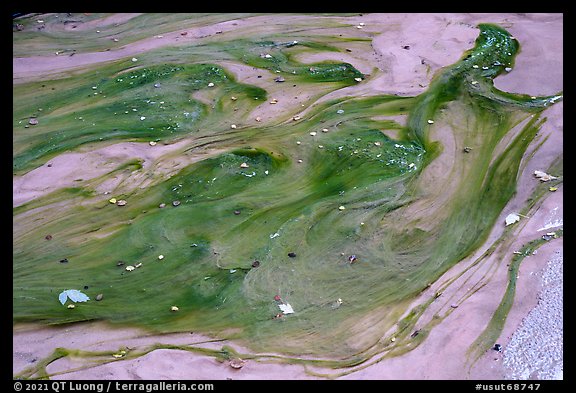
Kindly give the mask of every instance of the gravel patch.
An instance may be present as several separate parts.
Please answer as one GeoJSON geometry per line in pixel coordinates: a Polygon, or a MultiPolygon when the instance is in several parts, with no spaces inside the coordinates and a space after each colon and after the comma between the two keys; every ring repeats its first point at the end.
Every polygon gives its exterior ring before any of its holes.
{"type": "Polygon", "coordinates": [[[558,249],[550,259],[542,276],[542,287],[537,305],[524,319],[519,327],[514,333],[503,354],[503,364],[506,371],[506,379],[517,380],[563,380],[563,251],[558,249]]]}

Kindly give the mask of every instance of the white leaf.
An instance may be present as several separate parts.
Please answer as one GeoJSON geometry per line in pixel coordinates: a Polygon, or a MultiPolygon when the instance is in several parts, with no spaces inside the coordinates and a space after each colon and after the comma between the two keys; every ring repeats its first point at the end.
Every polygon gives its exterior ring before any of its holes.
{"type": "Polygon", "coordinates": [[[68,296],[65,290],[64,292],[60,293],[59,298],[59,300],[63,306],[66,303],[68,296]]]}
{"type": "Polygon", "coordinates": [[[64,292],[60,293],[59,298],[60,302],[64,305],[68,297],[71,301],[76,302],[85,302],[89,300],[90,300],[90,298],[79,290],[71,289],[63,291],[64,292]]]}
{"type": "Polygon", "coordinates": [[[289,314],[294,313],[294,311],[291,305],[287,303],[285,304],[280,304],[278,305],[280,309],[283,313],[284,314],[289,314]]]}
{"type": "Polygon", "coordinates": [[[505,222],[506,220],[506,226],[507,226],[519,221],[520,219],[519,215],[515,213],[511,213],[506,217],[505,222]]]}

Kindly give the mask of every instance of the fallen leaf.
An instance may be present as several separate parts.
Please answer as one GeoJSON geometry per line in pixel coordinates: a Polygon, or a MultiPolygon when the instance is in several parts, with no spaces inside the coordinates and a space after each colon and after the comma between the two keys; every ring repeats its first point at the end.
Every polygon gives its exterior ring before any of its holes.
{"type": "Polygon", "coordinates": [[[549,181],[552,180],[557,179],[557,177],[551,175],[539,170],[535,170],[533,174],[543,182],[549,181]]]}
{"type": "Polygon", "coordinates": [[[59,301],[60,301],[63,306],[69,298],[72,302],[85,302],[89,300],[90,300],[90,298],[79,290],[71,289],[63,291],[59,295],[59,301]]]}
{"type": "Polygon", "coordinates": [[[283,304],[279,304],[278,306],[284,315],[285,314],[290,314],[294,313],[294,311],[291,305],[287,303],[283,304]]]}
{"type": "Polygon", "coordinates": [[[510,213],[506,218],[505,220],[506,222],[506,226],[513,224],[516,222],[517,222],[520,220],[520,216],[518,214],[514,213],[510,213]]]}

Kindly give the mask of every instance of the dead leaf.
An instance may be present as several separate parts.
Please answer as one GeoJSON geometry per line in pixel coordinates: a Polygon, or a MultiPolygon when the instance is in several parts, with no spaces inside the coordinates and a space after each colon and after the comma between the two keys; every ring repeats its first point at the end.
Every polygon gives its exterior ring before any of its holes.
{"type": "Polygon", "coordinates": [[[520,216],[518,214],[514,213],[510,213],[506,218],[505,220],[506,222],[506,226],[513,224],[516,222],[517,222],[520,220],[520,216]]]}

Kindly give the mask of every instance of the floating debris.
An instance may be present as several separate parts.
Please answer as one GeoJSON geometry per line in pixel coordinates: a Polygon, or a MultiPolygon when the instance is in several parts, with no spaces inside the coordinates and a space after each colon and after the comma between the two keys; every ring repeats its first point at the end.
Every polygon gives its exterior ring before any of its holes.
{"type": "Polygon", "coordinates": [[[61,304],[64,305],[68,299],[72,301],[73,302],[85,302],[89,300],[90,300],[90,298],[79,290],[71,289],[67,290],[64,290],[64,291],[60,293],[58,298],[61,304]]]}
{"type": "Polygon", "coordinates": [[[426,121],[429,123],[427,124],[434,124],[434,121],[430,119],[426,121]]]}
{"type": "Polygon", "coordinates": [[[213,81],[212,83],[211,81],[209,84],[208,82],[208,87],[213,87],[214,85],[213,81]]]}
{"type": "Polygon", "coordinates": [[[101,301],[103,298],[103,294],[99,293],[101,294],[96,295],[95,300],[97,301],[101,301]]]}
{"type": "Polygon", "coordinates": [[[330,131],[329,130],[328,128],[324,128],[323,127],[322,132],[326,133],[330,131]]]}
{"type": "Polygon", "coordinates": [[[179,308],[176,306],[171,306],[170,311],[175,312],[179,311],[179,308]]]}
{"type": "Polygon", "coordinates": [[[245,162],[244,162],[240,164],[240,168],[247,168],[250,166],[245,162]]]}
{"type": "Polygon", "coordinates": [[[154,141],[150,141],[149,144],[150,146],[154,146],[158,143],[154,141]]]}
{"type": "Polygon", "coordinates": [[[75,305],[74,304],[70,304],[66,307],[69,309],[74,309],[75,307],[75,305]]]}
{"type": "Polygon", "coordinates": [[[270,104],[277,104],[278,102],[278,100],[274,98],[274,100],[273,98],[270,102],[270,104]]]}
{"type": "Polygon", "coordinates": [[[163,260],[164,258],[164,256],[163,255],[159,255],[158,258],[159,260],[163,260]]]}
{"type": "Polygon", "coordinates": [[[285,82],[285,78],[284,78],[280,76],[279,76],[275,78],[274,77],[274,81],[280,83],[285,82]]]}
{"type": "Polygon", "coordinates": [[[237,127],[237,125],[235,124],[231,124],[230,128],[232,129],[236,129],[237,127]]]}
{"type": "Polygon", "coordinates": [[[31,125],[37,125],[38,123],[38,122],[37,118],[30,118],[28,122],[31,125]]]}
{"type": "Polygon", "coordinates": [[[339,206],[338,210],[339,209],[341,211],[345,210],[345,206],[339,206]]]}
{"type": "Polygon", "coordinates": [[[158,207],[161,208],[163,208],[167,205],[165,203],[161,203],[161,205],[160,203],[158,207]]]}
{"type": "Polygon", "coordinates": [[[343,302],[341,298],[339,298],[332,304],[332,308],[335,309],[339,308],[342,304],[343,302]]]}
{"type": "Polygon", "coordinates": [[[172,205],[175,206],[175,207],[180,205],[182,203],[178,200],[176,200],[172,202],[172,205]]]}
{"type": "Polygon", "coordinates": [[[156,88],[160,88],[161,86],[161,84],[159,83],[155,83],[154,86],[156,88]]]}
{"type": "Polygon", "coordinates": [[[468,153],[473,149],[469,147],[468,147],[464,147],[463,150],[464,153],[468,153]]]}
{"type": "Polygon", "coordinates": [[[282,300],[280,296],[279,295],[275,295],[274,298],[275,301],[278,301],[282,302],[282,300]]]}
{"type": "Polygon", "coordinates": [[[133,266],[136,268],[140,268],[143,264],[141,263],[139,263],[133,266]]]}
{"type": "Polygon", "coordinates": [[[284,315],[295,313],[291,305],[287,303],[281,303],[283,304],[279,304],[278,306],[284,315]]]}
{"type": "Polygon", "coordinates": [[[493,348],[491,349],[498,351],[498,352],[502,352],[502,346],[499,344],[495,344],[493,348]]]}
{"type": "Polygon", "coordinates": [[[271,240],[272,239],[273,239],[280,236],[280,235],[277,231],[276,233],[272,234],[269,236],[271,240]]]}
{"type": "Polygon", "coordinates": [[[545,172],[539,170],[535,170],[534,172],[534,176],[536,176],[540,181],[545,182],[557,179],[557,177],[550,175],[545,172]]]}
{"type": "Polygon", "coordinates": [[[131,271],[135,270],[135,267],[131,265],[127,265],[129,266],[126,266],[125,270],[127,271],[131,271]]]}
{"type": "Polygon", "coordinates": [[[260,262],[257,260],[256,260],[252,262],[251,266],[254,268],[258,267],[260,266],[260,262]]]}
{"type": "Polygon", "coordinates": [[[45,240],[52,240],[52,235],[49,234],[45,236],[45,240]]]}
{"type": "Polygon", "coordinates": [[[297,115],[292,118],[293,121],[297,121],[301,119],[301,117],[297,115]]]}
{"type": "Polygon", "coordinates": [[[133,61],[131,62],[135,62],[139,60],[138,59],[133,57],[131,60],[133,61]]]}
{"type": "Polygon", "coordinates": [[[553,192],[558,190],[558,187],[549,187],[549,191],[553,192]]]}
{"type": "Polygon", "coordinates": [[[261,117],[257,117],[254,119],[258,122],[262,121],[261,120],[261,117]]]}
{"type": "Polygon", "coordinates": [[[117,206],[124,206],[128,203],[127,202],[126,200],[121,200],[123,199],[119,200],[116,203],[117,206]]]}
{"type": "Polygon", "coordinates": [[[122,350],[117,353],[112,354],[113,357],[117,359],[122,358],[126,355],[127,352],[124,350],[122,350]]]}
{"type": "Polygon", "coordinates": [[[357,77],[353,79],[356,81],[359,82],[363,81],[362,80],[362,78],[358,77],[357,77]]]}
{"type": "Polygon", "coordinates": [[[118,203],[117,202],[116,198],[111,198],[110,200],[109,198],[109,203],[114,204],[118,203]]]}
{"type": "Polygon", "coordinates": [[[240,369],[245,365],[246,361],[240,358],[234,358],[229,361],[229,366],[232,368],[236,369],[240,369]]]}
{"type": "Polygon", "coordinates": [[[349,256],[348,260],[351,264],[357,261],[357,259],[356,255],[352,255],[350,256],[349,256]]]}
{"type": "Polygon", "coordinates": [[[518,214],[514,213],[511,213],[505,218],[506,226],[513,224],[519,221],[520,220],[520,216],[518,214]]]}
{"type": "Polygon", "coordinates": [[[239,210],[235,210],[234,213],[234,215],[240,215],[241,213],[241,211],[239,210]]]}
{"type": "Polygon", "coordinates": [[[59,261],[61,263],[68,263],[69,262],[67,258],[64,258],[59,261]]]}

